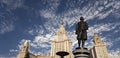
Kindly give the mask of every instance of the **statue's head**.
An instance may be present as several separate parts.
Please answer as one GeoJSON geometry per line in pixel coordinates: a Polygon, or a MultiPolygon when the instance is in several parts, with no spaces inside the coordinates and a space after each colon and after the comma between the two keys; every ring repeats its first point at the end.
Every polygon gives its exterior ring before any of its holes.
{"type": "Polygon", "coordinates": [[[84,21],[84,18],[82,17],[79,18],[81,19],[79,20],[84,21]]]}

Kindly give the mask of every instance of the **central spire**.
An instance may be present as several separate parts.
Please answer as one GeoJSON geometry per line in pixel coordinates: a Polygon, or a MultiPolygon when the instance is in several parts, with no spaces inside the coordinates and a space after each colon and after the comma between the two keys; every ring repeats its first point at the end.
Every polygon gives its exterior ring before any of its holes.
{"type": "Polygon", "coordinates": [[[61,24],[59,28],[60,28],[58,31],[58,33],[62,35],[67,33],[66,32],[64,25],[64,17],[62,17],[60,22],[61,24]]]}
{"type": "Polygon", "coordinates": [[[95,44],[101,44],[102,42],[101,37],[96,33],[94,33],[94,39],[93,39],[95,44]]]}
{"type": "Polygon", "coordinates": [[[64,25],[64,17],[62,17],[60,22],[61,24],[59,28],[59,29],[56,34],[57,34],[58,39],[56,40],[63,40],[67,39],[66,32],[64,25]]]}
{"type": "Polygon", "coordinates": [[[64,25],[64,17],[62,17],[61,20],[61,25],[64,25]]]}

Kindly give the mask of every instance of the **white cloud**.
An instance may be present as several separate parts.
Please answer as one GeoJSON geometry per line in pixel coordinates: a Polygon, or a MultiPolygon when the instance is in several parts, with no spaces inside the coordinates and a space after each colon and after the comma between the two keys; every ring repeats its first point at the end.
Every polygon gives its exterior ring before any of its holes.
{"type": "Polygon", "coordinates": [[[110,10],[104,13],[101,13],[97,15],[99,18],[100,19],[106,18],[109,14],[110,15],[111,12],[112,14],[113,10],[110,10]]]}
{"type": "Polygon", "coordinates": [[[0,56],[0,58],[17,58],[13,56],[14,57],[12,57],[0,56]]]}
{"type": "MultiPolygon", "coordinates": [[[[94,33],[98,33],[102,34],[102,32],[108,31],[108,32],[114,29],[118,26],[120,25],[119,23],[110,23],[106,24],[102,24],[94,25],[91,27],[89,27],[88,31],[88,39],[93,40],[89,38],[89,36],[92,36],[93,38],[94,34],[94,33]]],[[[68,31],[67,34],[68,34],[68,38],[73,42],[73,47],[76,43],[77,45],[76,34],[75,36],[75,31],[70,31],[72,32],[68,31]]],[[[114,42],[118,41],[119,39],[120,38],[116,39],[116,41],[112,41],[105,37],[102,37],[102,41],[103,39],[104,41],[108,48],[109,46],[109,48],[112,47],[114,42]]],[[[90,48],[92,47],[93,43],[91,40],[90,42],[86,42],[86,44],[85,45],[90,48]],[[88,43],[89,43],[89,44],[88,45],[88,43]]]]}
{"type": "Polygon", "coordinates": [[[53,19],[51,18],[55,17],[55,13],[54,13],[51,11],[46,10],[42,10],[42,12],[40,9],[40,16],[41,16],[48,19],[53,19]]]}
{"type": "MultiPolygon", "coordinates": [[[[55,34],[51,33],[50,34],[42,35],[40,35],[36,36],[34,40],[30,42],[30,46],[33,48],[38,49],[47,48],[51,46],[51,44],[50,46],[51,40],[56,39],[56,38],[55,34]],[[48,43],[48,44],[47,45],[47,43],[48,43]]],[[[93,36],[94,33],[101,33],[105,31],[109,31],[115,28],[116,28],[116,26],[120,25],[116,23],[117,24],[110,23],[108,24],[102,24],[94,25],[94,26],[89,28],[88,32],[88,36],[93,36]],[[115,27],[110,27],[113,26],[115,27]]],[[[72,47],[73,46],[76,44],[77,44],[76,37],[75,33],[74,35],[75,31],[68,31],[67,33],[68,37],[73,43],[72,47]]],[[[109,46],[109,47],[113,45],[111,41],[106,41],[105,39],[107,38],[103,37],[102,36],[102,40],[103,38],[107,46],[109,46]]],[[[91,48],[93,44],[93,43],[91,40],[90,42],[86,42],[86,44],[85,45],[89,48],[91,48]]],[[[43,52],[42,51],[36,52],[33,50],[29,50],[33,53],[38,54],[42,54],[43,52]]],[[[19,43],[22,43],[26,40],[23,40],[19,43]]],[[[46,53],[48,53],[51,51],[49,50],[47,51],[50,51],[46,53]]]]}
{"type": "Polygon", "coordinates": [[[3,34],[14,30],[14,27],[13,22],[3,21],[2,23],[1,21],[0,28],[0,34],[3,34]]]}
{"type": "Polygon", "coordinates": [[[6,56],[0,55],[0,58],[16,58],[16,56],[6,56]]]}
{"type": "Polygon", "coordinates": [[[119,48],[115,50],[110,50],[109,53],[109,58],[119,58],[120,56],[120,49],[119,48]]]}
{"type": "MultiPolygon", "coordinates": [[[[49,45],[51,40],[55,39],[55,32],[57,29],[53,26],[57,26],[59,25],[58,20],[59,22],[58,18],[62,15],[61,14],[57,15],[56,14],[54,10],[58,7],[58,4],[55,2],[57,5],[54,6],[53,4],[51,7],[53,6],[53,9],[51,10],[48,9],[42,10],[39,11],[40,15],[41,16],[48,19],[52,19],[47,22],[45,24],[44,22],[43,26],[40,26],[37,28],[35,28],[36,31],[35,32],[39,34],[38,36],[36,36],[34,40],[30,42],[31,47],[38,49],[39,48],[50,47],[50,45],[49,45]],[[50,31],[51,33],[49,34],[41,35],[42,34],[46,31],[50,31]],[[43,27],[44,25],[45,29],[43,29],[43,27]]],[[[90,20],[96,17],[100,17],[98,18],[101,19],[106,18],[111,12],[115,13],[114,12],[113,8],[112,8],[109,10],[103,13],[100,13],[104,10],[112,5],[114,5],[116,4],[112,2],[110,3],[109,3],[105,1],[104,6],[98,6],[99,4],[100,3],[96,2],[96,5],[91,7],[90,5],[89,7],[87,6],[83,7],[83,9],[75,8],[77,9],[71,9],[64,13],[65,18],[64,16],[65,25],[66,24],[70,25],[67,27],[70,27],[74,25],[79,19],[79,16],[84,16],[86,20],[90,20]]],[[[96,33],[101,33],[105,31],[110,31],[116,28],[116,26],[120,25],[117,23],[105,23],[107,24],[102,24],[94,25],[91,27],[89,27],[88,34],[88,36],[93,36],[95,32],[96,33]]],[[[68,36],[71,41],[73,42],[73,47],[76,43],[77,44],[76,38],[76,34],[75,36],[73,29],[72,31],[67,31],[68,36]]],[[[34,31],[32,28],[29,32],[29,33],[34,34],[34,31]]],[[[108,44],[111,44],[112,47],[112,45],[111,41],[105,43],[109,46],[108,44]]],[[[89,49],[93,43],[89,43],[91,44],[90,46],[87,42],[86,45],[89,46],[89,49]]],[[[34,50],[30,50],[31,52],[35,52],[34,50]]],[[[115,7],[119,7],[117,4],[115,7]]],[[[42,52],[38,52],[39,55],[39,53],[41,54],[42,52]]],[[[104,36],[103,38],[105,38],[104,36]]]]}
{"type": "Polygon", "coordinates": [[[12,49],[11,48],[10,52],[18,52],[18,50],[12,49]]]}
{"type": "Polygon", "coordinates": [[[40,36],[36,36],[33,42],[31,42],[31,46],[35,48],[37,48],[44,47],[42,48],[47,47],[51,47],[47,44],[50,43],[50,37],[44,36],[38,35],[40,36]]]}
{"type": "Polygon", "coordinates": [[[18,7],[24,6],[23,5],[24,0],[1,0],[1,2],[7,4],[7,6],[11,9],[16,9],[18,7]]]}
{"type": "MultiPolygon", "coordinates": [[[[30,42],[30,48],[34,48],[35,50],[33,50],[31,49],[29,50],[31,53],[34,53],[34,54],[42,54],[43,55],[43,52],[44,54],[48,54],[50,52],[50,50],[47,50],[47,51],[44,48],[50,48],[51,47],[51,40],[55,39],[56,38],[56,36],[52,34],[47,34],[44,36],[44,35],[38,35],[38,36],[35,36],[35,39],[32,42],[31,40],[28,40],[30,42]],[[39,50],[40,49],[40,51],[38,51],[36,52],[36,50],[39,50]],[[41,50],[41,49],[43,49],[41,50]],[[45,51],[46,51],[46,52],[45,51]],[[44,52],[45,52],[45,53],[44,52]]],[[[23,45],[26,40],[24,39],[20,41],[20,44],[18,46],[20,51],[23,46],[23,45]]],[[[12,49],[10,51],[13,52],[18,50],[14,50],[12,49]]]]}
{"type": "Polygon", "coordinates": [[[55,12],[60,3],[60,0],[51,0],[47,1],[49,0],[44,0],[43,3],[48,2],[46,3],[50,3],[46,5],[47,8],[39,11],[41,17],[43,17],[49,19],[55,19],[53,18],[57,15],[56,14],[55,12]]]}
{"type": "Polygon", "coordinates": [[[114,2],[110,3],[109,3],[106,5],[104,6],[107,8],[111,6],[113,6],[114,2]]]}
{"type": "Polygon", "coordinates": [[[95,32],[96,33],[100,33],[105,31],[109,31],[115,28],[116,27],[110,27],[113,25],[110,23],[108,24],[101,24],[95,25],[91,27],[89,27],[88,32],[88,36],[93,36],[95,32]]]}
{"type": "MultiPolygon", "coordinates": [[[[114,13],[114,9],[112,8],[111,7],[108,11],[102,12],[103,11],[108,8],[110,8],[106,5],[113,5],[113,6],[117,4],[113,2],[109,2],[108,4],[108,1],[102,1],[103,3],[103,7],[102,5],[101,7],[99,2],[101,1],[97,1],[96,0],[95,5],[89,4],[85,6],[81,9],[82,8],[69,9],[65,12],[62,14],[60,14],[56,15],[56,11],[55,11],[59,5],[60,3],[61,2],[57,0],[57,1],[52,0],[54,1],[52,5],[52,2],[51,1],[47,1],[51,4],[47,6],[53,7],[53,9],[48,9],[50,8],[43,10],[41,10],[39,11],[40,15],[41,16],[47,19],[52,19],[44,23],[45,30],[44,28],[44,30],[42,29],[43,27],[40,29],[36,29],[37,32],[38,30],[39,35],[40,34],[47,30],[48,31],[53,32],[57,31],[56,30],[55,26],[59,26],[59,21],[60,17],[64,14],[64,17],[65,25],[68,24],[69,26],[67,27],[70,27],[74,25],[78,20],[79,22],[79,17],[81,16],[85,17],[85,20],[92,20],[93,18],[98,17],[98,19],[103,19],[110,15],[112,13],[114,13]],[[54,3],[58,5],[53,5],[54,3]],[[43,32],[39,32],[40,30],[43,32]]],[[[32,30],[30,30],[31,35],[34,31],[32,30]]],[[[116,7],[120,7],[118,5],[118,2],[116,7]]]]}
{"type": "Polygon", "coordinates": [[[106,46],[107,48],[111,48],[114,44],[113,45],[114,41],[110,40],[110,39],[105,37],[101,37],[101,38],[103,42],[106,46]]]}
{"type": "Polygon", "coordinates": [[[120,9],[120,1],[115,1],[113,7],[113,8],[118,9],[120,9]]]}
{"type": "Polygon", "coordinates": [[[101,1],[105,4],[102,5],[99,3],[100,1],[97,1],[94,3],[93,4],[90,4],[88,3],[89,4],[83,7],[83,8],[75,8],[75,9],[70,9],[70,10],[67,10],[67,12],[65,13],[65,16],[67,16],[67,17],[72,17],[73,14],[73,17],[76,17],[79,18],[81,16],[85,17],[86,20],[89,20],[95,18],[95,17],[98,17],[98,19],[103,19],[110,15],[111,13],[114,13],[119,10],[116,10],[114,8],[117,8],[117,9],[120,8],[120,6],[119,6],[119,1],[117,2],[115,1],[114,2],[110,2],[108,3],[108,1],[101,1]],[[110,6],[112,6],[111,9],[110,6]],[[114,6],[114,8],[112,8],[114,6]],[[109,10],[107,10],[109,8],[109,10]],[[93,4],[95,4],[93,5],[93,4]],[[101,5],[101,6],[100,5],[101,5]],[[107,10],[107,11],[106,10],[107,10]]]}

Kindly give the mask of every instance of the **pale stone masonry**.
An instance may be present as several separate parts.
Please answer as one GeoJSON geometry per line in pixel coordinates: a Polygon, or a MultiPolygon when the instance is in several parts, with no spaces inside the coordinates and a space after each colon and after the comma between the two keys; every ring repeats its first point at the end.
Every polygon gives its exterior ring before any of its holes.
{"type": "Polygon", "coordinates": [[[17,58],[25,58],[27,54],[28,56],[28,58],[60,58],[57,54],[56,56],[56,52],[61,51],[65,51],[69,53],[69,55],[64,57],[65,58],[73,58],[72,49],[72,43],[68,38],[66,34],[66,31],[63,25],[61,25],[60,28],[56,33],[57,38],[56,39],[52,41],[51,46],[51,51],[49,56],[33,55],[35,54],[33,54],[28,51],[29,49],[29,42],[27,41],[25,42],[22,49],[18,55],[17,58]]]}
{"type": "Polygon", "coordinates": [[[91,58],[108,58],[108,54],[106,46],[102,41],[100,36],[97,35],[99,34],[94,34],[94,39],[93,40],[94,44],[93,48],[90,49],[91,53],[91,58]]]}
{"type": "MultiPolygon", "coordinates": [[[[60,56],[56,55],[56,52],[61,51],[65,51],[69,53],[70,54],[64,57],[65,58],[74,58],[73,54],[72,53],[72,43],[68,38],[66,32],[66,31],[63,25],[61,25],[59,29],[56,33],[56,37],[57,35],[56,39],[51,42],[51,50],[50,55],[46,56],[40,55],[36,55],[29,52],[29,43],[30,42],[26,41],[25,42],[23,45],[22,49],[19,53],[17,57],[18,58],[60,58],[60,56]]],[[[94,45],[90,50],[90,54],[91,54],[90,58],[108,58],[108,54],[107,50],[106,45],[102,42],[101,37],[96,34],[94,34],[94,38],[93,39],[94,45]]]]}
{"type": "Polygon", "coordinates": [[[50,56],[45,56],[39,55],[35,55],[29,52],[29,43],[30,42],[26,41],[25,42],[23,45],[22,49],[19,53],[17,57],[18,58],[50,58],[50,56]]]}
{"type": "Polygon", "coordinates": [[[29,42],[27,41],[25,41],[23,45],[22,49],[19,53],[17,57],[20,58],[25,58],[26,54],[27,55],[29,48],[29,42]]]}
{"type": "Polygon", "coordinates": [[[69,55],[64,57],[65,58],[73,58],[72,49],[72,43],[68,38],[66,34],[66,31],[63,25],[61,25],[60,28],[56,33],[57,38],[56,39],[52,41],[51,46],[51,56],[50,54],[51,58],[60,58],[60,56],[56,55],[56,52],[61,51],[65,51],[69,53],[69,55]]]}

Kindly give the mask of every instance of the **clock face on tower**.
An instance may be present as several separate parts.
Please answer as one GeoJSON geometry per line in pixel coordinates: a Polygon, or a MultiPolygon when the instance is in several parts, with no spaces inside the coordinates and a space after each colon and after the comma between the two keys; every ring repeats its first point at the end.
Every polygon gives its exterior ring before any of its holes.
{"type": "Polygon", "coordinates": [[[96,38],[96,41],[99,41],[99,38],[96,38]]]}
{"type": "Polygon", "coordinates": [[[96,38],[95,42],[96,40],[96,43],[100,43],[101,41],[101,39],[100,38],[96,38]]]}

